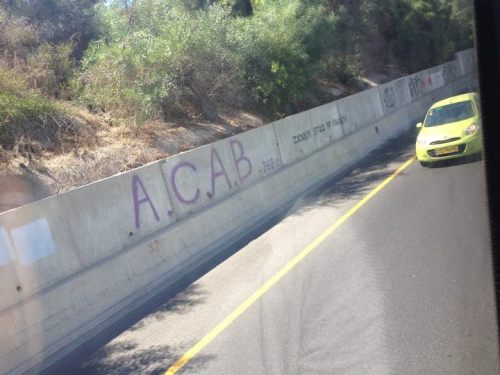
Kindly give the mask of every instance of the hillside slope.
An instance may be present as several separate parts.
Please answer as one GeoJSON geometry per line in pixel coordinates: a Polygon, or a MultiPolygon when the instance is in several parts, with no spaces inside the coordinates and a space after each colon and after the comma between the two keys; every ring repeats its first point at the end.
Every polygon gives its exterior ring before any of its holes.
{"type": "MultiPolygon", "coordinates": [[[[23,116],[16,123],[22,123],[25,134],[16,134],[16,140],[13,144],[3,140],[0,147],[0,211],[4,211],[85,185],[96,181],[199,146],[269,123],[273,119],[256,108],[235,109],[227,108],[219,109],[220,122],[212,122],[199,118],[187,119],[175,122],[151,121],[140,127],[134,128],[118,122],[105,114],[97,115],[69,103],[53,101],[48,103],[55,113],[38,114],[30,118],[23,116]],[[73,134],[57,125],[55,121],[67,123],[79,130],[73,134]],[[32,130],[43,126],[44,131],[34,132],[32,130]],[[55,145],[53,139],[59,143],[55,145]]],[[[396,78],[392,75],[376,74],[375,73],[361,79],[355,88],[340,84],[322,83],[322,90],[329,93],[331,100],[356,93],[363,84],[365,88],[396,78]]]]}

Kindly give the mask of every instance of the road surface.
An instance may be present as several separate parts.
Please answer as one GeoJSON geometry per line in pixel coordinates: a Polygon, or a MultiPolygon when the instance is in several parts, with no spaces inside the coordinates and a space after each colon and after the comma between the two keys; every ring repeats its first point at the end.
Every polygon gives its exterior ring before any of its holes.
{"type": "Polygon", "coordinates": [[[94,374],[163,373],[220,322],[226,322],[217,334],[176,373],[184,374],[498,374],[497,338],[483,162],[453,162],[433,168],[424,168],[414,161],[360,207],[360,201],[414,154],[414,134],[407,134],[372,154],[349,175],[338,181],[332,181],[325,191],[312,194],[300,200],[281,221],[246,245],[233,255],[96,351],[83,351],[60,371],[75,374],[94,374]],[[233,311],[299,253],[342,217],[347,218],[299,262],[231,322],[225,320],[233,311]],[[345,216],[358,203],[357,211],[345,216]]]}

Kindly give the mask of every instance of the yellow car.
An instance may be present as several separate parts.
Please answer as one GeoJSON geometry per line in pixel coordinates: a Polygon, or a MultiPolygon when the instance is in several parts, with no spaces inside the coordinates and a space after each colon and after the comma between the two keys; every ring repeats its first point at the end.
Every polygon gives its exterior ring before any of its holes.
{"type": "Polygon", "coordinates": [[[434,103],[427,112],[423,123],[418,123],[416,127],[420,129],[416,142],[416,155],[422,166],[427,166],[431,163],[437,161],[479,154],[482,152],[481,112],[478,93],[467,93],[455,96],[434,103]]]}

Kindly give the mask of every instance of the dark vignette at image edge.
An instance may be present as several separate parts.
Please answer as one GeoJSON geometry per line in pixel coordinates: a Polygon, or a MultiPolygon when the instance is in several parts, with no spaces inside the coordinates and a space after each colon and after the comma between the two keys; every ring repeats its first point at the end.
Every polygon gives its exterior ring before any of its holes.
{"type": "Polygon", "coordinates": [[[498,152],[498,141],[500,137],[500,114],[498,110],[498,91],[500,86],[500,4],[497,0],[474,0],[475,22],[475,32],[479,81],[484,132],[484,156],[487,180],[488,204],[489,208],[493,266],[495,281],[496,307],[497,313],[497,334],[500,321],[500,308],[499,304],[500,290],[500,261],[499,257],[500,239],[499,227],[500,223],[500,199],[498,195],[500,191],[500,177],[497,172],[500,166],[499,162],[500,156],[498,152]]]}

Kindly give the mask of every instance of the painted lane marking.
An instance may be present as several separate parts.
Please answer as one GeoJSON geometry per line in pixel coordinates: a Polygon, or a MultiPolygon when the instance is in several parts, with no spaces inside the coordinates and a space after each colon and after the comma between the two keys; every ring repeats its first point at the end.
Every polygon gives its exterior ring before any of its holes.
{"type": "Polygon", "coordinates": [[[415,160],[415,155],[399,167],[395,172],[388,177],[370,192],[354,206],[314,240],[260,287],[248,298],[243,302],[230,314],[192,347],[167,370],[163,375],[171,375],[175,374],[182,368],[202,350],[214,339],[228,327],[241,315],[258,300],[275,284],[288,273],[308,255],[313,251],[341,225],[347,220],[405,169],[415,160]]]}

